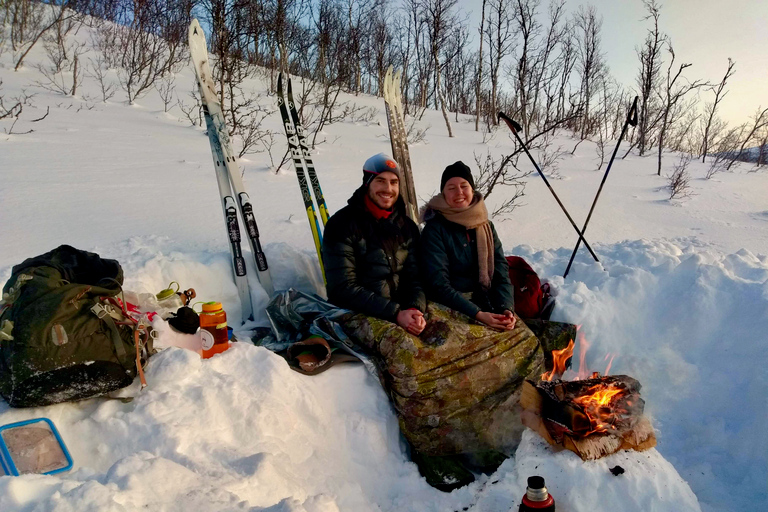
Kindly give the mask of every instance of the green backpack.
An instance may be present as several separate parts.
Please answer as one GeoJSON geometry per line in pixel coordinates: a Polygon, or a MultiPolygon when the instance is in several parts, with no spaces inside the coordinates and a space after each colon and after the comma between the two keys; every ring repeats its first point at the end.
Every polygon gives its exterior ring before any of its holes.
{"type": "Polygon", "coordinates": [[[102,259],[96,254],[78,250],[70,246],[63,245],[45,254],[28,259],[12,268],[12,276],[4,286],[0,312],[0,393],[12,407],[32,407],[83,399],[107,393],[131,384],[138,372],[143,377],[141,366],[151,350],[150,333],[126,312],[116,297],[120,293],[123,280],[122,268],[116,260],[102,259]]]}

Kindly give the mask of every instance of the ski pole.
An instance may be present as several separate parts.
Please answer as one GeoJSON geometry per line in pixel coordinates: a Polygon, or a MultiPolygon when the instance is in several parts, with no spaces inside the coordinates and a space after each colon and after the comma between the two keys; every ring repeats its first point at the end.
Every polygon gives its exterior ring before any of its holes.
{"type": "MultiPolygon", "coordinates": [[[[602,180],[582,229],[582,234],[585,232],[608,175],[621,143],[629,125],[636,126],[638,121],[637,116],[637,105],[639,97],[636,96],[630,109],[613,153],[605,172],[602,180]]],[[[573,251],[563,277],[567,276],[580,245],[582,239],[579,239],[573,251]]]]}
{"type": "Polygon", "coordinates": [[[519,124],[500,111],[498,114],[499,119],[504,120],[519,142],[538,173],[541,177],[570,222],[576,232],[579,236],[579,240],[584,242],[585,246],[593,257],[596,262],[600,262],[597,257],[580,231],[546,178],[531,154],[530,153],[525,143],[523,142],[518,133],[522,128],[519,124]]]}

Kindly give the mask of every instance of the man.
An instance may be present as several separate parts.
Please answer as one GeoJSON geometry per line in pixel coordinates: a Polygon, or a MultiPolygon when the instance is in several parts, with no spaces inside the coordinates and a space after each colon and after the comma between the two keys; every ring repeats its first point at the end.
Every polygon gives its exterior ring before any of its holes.
{"type": "Polygon", "coordinates": [[[413,335],[421,334],[426,324],[423,314],[426,309],[426,299],[418,277],[418,266],[415,252],[418,245],[419,230],[415,223],[406,215],[404,202],[399,193],[401,173],[398,163],[381,152],[365,161],[363,168],[363,185],[356,190],[346,206],[330,218],[324,230],[323,255],[329,301],[337,306],[395,323],[413,335]]]}
{"type": "MultiPolygon", "coordinates": [[[[418,266],[415,252],[418,246],[419,228],[405,213],[405,205],[399,193],[401,174],[398,164],[387,155],[380,153],[368,159],[363,166],[363,184],[354,192],[347,205],[333,216],[326,224],[323,241],[323,257],[329,302],[364,315],[395,323],[414,336],[420,335],[425,328],[426,297],[418,278],[418,266]]],[[[430,457],[420,454],[412,446],[411,455],[429,484],[447,492],[471,482],[475,479],[466,469],[442,457],[430,457]]],[[[377,351],[378,340],[360,338],[361,344],[370,350],[377,351]]]]}

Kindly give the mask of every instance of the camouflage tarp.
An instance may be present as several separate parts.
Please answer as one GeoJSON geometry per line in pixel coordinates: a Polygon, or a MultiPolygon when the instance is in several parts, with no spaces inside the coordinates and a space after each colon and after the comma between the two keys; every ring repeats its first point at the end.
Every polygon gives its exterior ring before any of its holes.
{"type": "MultiPolygon", "coordinates": [[[[519,395],[524,378],[538,378],[544,371],[544,355],[538,339],[519,318],[514,330],[501,333],[470,320],[467,316],[431,302],[427,312],[427,327],[419,337],[413,336],[395,324],[379,319],[358,314],[341,324],[351,338],[371,352],[380,371],[380,375],[398,414],[401,429],[415,449],[427,455],[444,455],[494,450],[508,453],[518,445],[523,428],[520,420],[519,395]]],[[[575,336],[575,329],[567,324],[556,324],[551,335],[558,345],[563,332],[575,336]]]]}

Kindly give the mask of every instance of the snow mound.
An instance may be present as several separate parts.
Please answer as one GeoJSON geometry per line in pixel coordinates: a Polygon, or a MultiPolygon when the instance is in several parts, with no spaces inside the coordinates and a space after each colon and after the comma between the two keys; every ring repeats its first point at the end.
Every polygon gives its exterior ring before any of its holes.
{"type": "MultiPolygon", "coordinates": [[[[745,250],[726,256],[694,242],[638,240],[600,247],[601,266],[579,257],[567,282],[556,276],[566,266],[569,249],[538,251],[520,245],[510,252],[524,256],[560,290],[554,319],[579,323],[591,345],[585,359],[589,367],[602,372],[606,353],[616,353],[611,373],[626,373],[640,380],[647,413],[653,418],[659,441],[658,450],[620,453],[588,464],[569,452],[556,453],[532,432],[527,432],[516,454],[493,475],[448,495],[428,487],[406,455],[396,419],[379,382],[359,365],[340,367],[312,378],[293,373],[278,355],[243,342],[207,361],[194,352],[177,348],[165,349],[151,360],[147,374],[149,386],[130,403],[103,398],[36,409],[11,409],[0,403],[0,424],[41,416],[53,419],[74,457],[76,470],[65,475],[0,478],[0,510],[166,510],[381,511],[508,510],[518,505],[528,475],[542,474],[561,510],[700,510],[690,484],[700,498],[715,504],[730,493],[751,504],[765,479],[765,440],[759,433],[764,417],[744,411],[761,411],[765,393],[765,357],[757,350],[768,328],[768,261],[745,250]],[[626,472],[614,477],[609,470],[618,465],[626,472]]],[[[147,240],[133,241],[120,249],[131,283],[154,289],[180,274],[207,294],[222,291],[225,308],[236,309],[237,295],[230,287],[226,254],[163,252],[147,240]]],[[[312,280],[285,265],[275,278],[310,285],[312,280]]],[[[305,255],[286,246],[276,247],[287,261],[301,262],[305,255]]],[[[160,329],[160,341],[174,344],[169,330],[160,329]]]]}
{"type": "Polygon", "coordinates": [[[593,512],[599,510],[619,510],[626,512],[668,511],[673,512],[700,510],[697,499],[686,482],[679,476],[671,464],[655,449],[643,452],[625,451],[594,461],[585,462],[572,452],[564,451],[553,454],[550,446],[539,436],[530,430],[526,430],[514,458],[505,462],[491,481],[481,492],[477,504],[468,510],[472,512],[486,512],[514,510],[510,505],[511,498],[516,498],[515,506],[524,495],[528,476],[539,475],[544,477],[548,490],[555,500],[556,509],[572,512],[593,512]],[[617,466],[625,472],[614,476],[611,470],[619,473],[617,466]]]}

